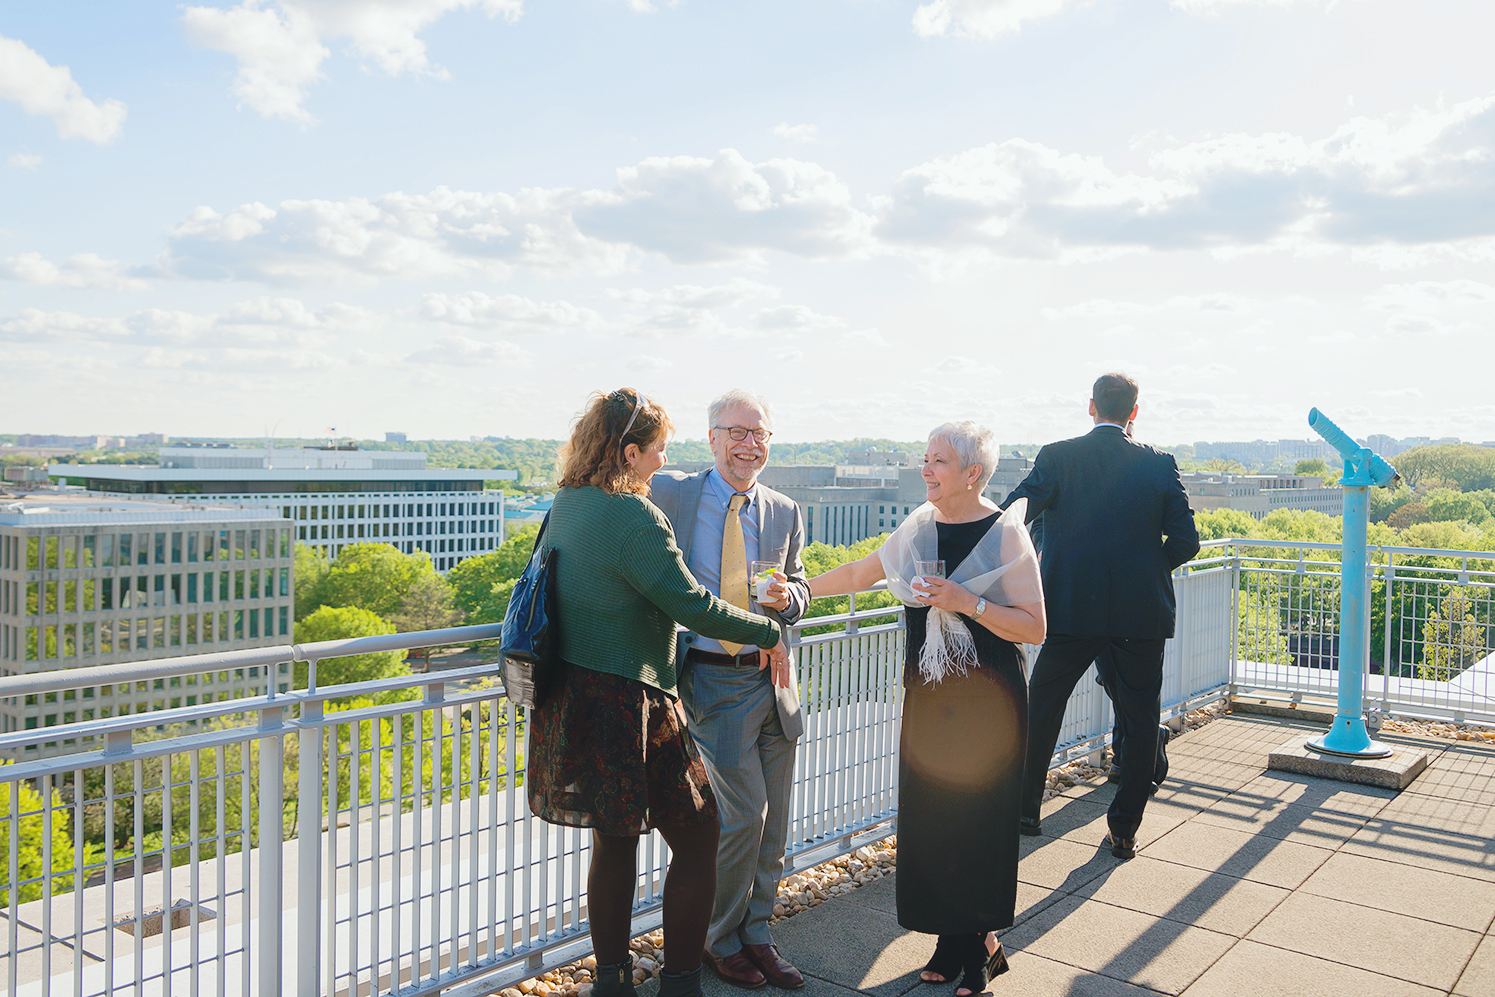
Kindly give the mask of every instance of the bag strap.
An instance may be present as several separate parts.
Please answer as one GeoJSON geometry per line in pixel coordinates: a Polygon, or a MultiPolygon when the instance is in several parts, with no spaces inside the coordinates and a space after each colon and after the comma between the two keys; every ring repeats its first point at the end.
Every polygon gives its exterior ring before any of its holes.
{"type": "Polygon", "coordinates": [[[532,558],[539,553],[541,545],[551,514],[552,510],[547,510],[539,530],[536,536],[532,551],[532,558]]]}

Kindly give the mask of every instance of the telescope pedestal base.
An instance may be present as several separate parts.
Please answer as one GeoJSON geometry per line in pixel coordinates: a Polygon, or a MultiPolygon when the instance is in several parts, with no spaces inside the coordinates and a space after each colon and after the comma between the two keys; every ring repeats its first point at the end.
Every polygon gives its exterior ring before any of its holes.
{"type": "Polygon", "coordinates": [[[1329,744],[1331,734],[1316,738],[1312,738],[1307,741],[1307,748],[1340,758],[1362,759],[1378,759],[1391,757],[1394,753],[1391,747],[1379,742],[1368,740],[1364,747],[1347,749],[1329,744]]]}
{"type": "Polygon", "coordinates": [[[1358,784],[1375,786],[1400,791],[1408,785],[1428,766],[1427,753],[1412,747],[1400,747],[1388,757],[1360,757],[1326,753],[1311,744],[1320,738],[1301,735],[1269,753],[1268,769],[1358,784]]]}

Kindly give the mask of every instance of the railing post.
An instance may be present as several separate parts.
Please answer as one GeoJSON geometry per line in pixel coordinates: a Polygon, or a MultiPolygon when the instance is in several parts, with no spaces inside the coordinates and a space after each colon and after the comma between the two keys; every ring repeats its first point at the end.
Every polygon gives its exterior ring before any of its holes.
{"type": "Polygon", "coordinates": [[[282,989],[283,958],[280,914],[283,908],[283,790],[284,767],[283,736],[283,707],[273,707],[260,710],[259,794],[258,901],[259,997],[279,997],[282,989]]]}
{"type": "Polygon", "coordinates": [[[1386,553],[1384,600],[1383,674],[1381,697],[1381,710],[1383,718],[1390,715],[1389,698],[1393,641],[1392,636],[1393,632],[1392,623],[1394,604],[1394,587],[1396,579],[1393,553],[1386,553]]]}
{"type": "Polygon", "coordinates": [[[1238,674],[1240,650],[1240,633],[1241,627],[1240,608],[1241,586],[1241,546],[1237,543],[1231,567],[1232,584],[1230,606],[1230,629],[1229,652],[1230,657],[1228,674],[1229,696],[1234,696],[1239,692],[1238,674]]]}
{"type": "Polygon", "coordinates": [[[321,885],[323,737],[319,724],[323,716],[323,701],[317,700],[303,703],[298,738],[299,761],[297,830],[298,842],[297,955],[296,990],[298,997],[317,997],[320,974],[321,885]]]}

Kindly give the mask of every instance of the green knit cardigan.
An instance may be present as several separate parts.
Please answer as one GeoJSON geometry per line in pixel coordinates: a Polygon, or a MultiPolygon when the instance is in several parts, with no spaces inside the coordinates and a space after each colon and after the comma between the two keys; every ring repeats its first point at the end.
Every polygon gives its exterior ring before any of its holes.
{"type": "Polygon", "coordinates": [[[676,696],[676,621],[706,637],[768,648],[780,641],[779,627],[766,617],[746,612],[714,596],[690,574],[667,517],[644,496],[625,492],[612,495],[596,487],[563,488],[556,494],[542,547],[557,550],[557,594],[561,655],[565,661],[597,671],[635,679],[676,696]]]}

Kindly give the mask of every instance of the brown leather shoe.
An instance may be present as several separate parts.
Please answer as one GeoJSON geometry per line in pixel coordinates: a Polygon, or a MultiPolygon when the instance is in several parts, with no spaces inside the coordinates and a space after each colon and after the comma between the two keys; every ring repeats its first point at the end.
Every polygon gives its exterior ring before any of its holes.
{"type": "Polygon", "coordinates": [[[744,945],[743,952],[753,964],[757,966],[772,985],[781,989],[798,989],[804,986],[805,980],[801,973],[778,953],[775,944],[744,945]]]}
{"type": "Polygon", "coordinates": [[[745,989],[754,989],[762,987],[767,982],[765,976],[749,959],[745,951],[741,951],[719,959],[708,953],[703,954],[703,961],[721,979],[728,984],[745,989]]]}

